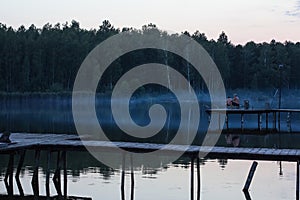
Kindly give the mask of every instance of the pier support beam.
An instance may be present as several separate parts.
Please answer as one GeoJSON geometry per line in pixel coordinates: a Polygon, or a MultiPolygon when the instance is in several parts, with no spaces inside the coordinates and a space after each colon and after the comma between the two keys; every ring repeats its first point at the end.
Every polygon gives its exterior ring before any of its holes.
{"type": "Polygon", "coordinates": [[[13,196],[13,171],[14,157],[14,153],[11,153],[9,157],[9,160],[5,176],[4,180],[8,195],[11,196],[13,196]]]}
{"type": "Polygon", "coordinates": [[[200,160],[198,156],[197,158],[197,200],[200,200],[200,194],[201,186],[200,171],[200,160]]]}
{"type": "Polygon", "coordinates": [[[254,175],[256,169],[258,164],[255,160],[254,162],[253,162],[248,175],[246,182],[244,186],[243,191],[248,191],[249,188],[254,175]]]}
{"type": "Polygon", "coordinates": [[[287,115],[287,131],[290,132],[292,131],[291,122],[291,112],[288,112],[287,115]]]}
{"type": "Polygon", "coordinates": [[[226,130],[229,131],[229,124],[228,120],[229,120],[228,118],[228,114],[226,112],[225,120],[226,126],[226,130]]]}
{"type": "Polygon", "coordinates": [[[40,154],[40,150],[36,150],[35,153],[35,166],[33,174],[32,180],[31,182],[34,195],[34,199],[37,200],[39,199],[39,189],[38,172],[39,164],[40,154]]]}
{"type": "Polygon", "coordinates": [[[131,154],[130,158],[131,164],[131,200],[134,200],[134,172],[133,159],[131,154]]]}
{"type": "MultiPolygon", "coordinates": [[[[126,158],[126,154],[124,154],[122,155],[121,178],[121,200],[125,200],[125,176],[126,158]]],[[[134,171],[133,158],[131,154],[130,156],[130,174],[131,184],[130,199],[133,200],[134,200],[134,183],[135,185],[134,176],[134,171]]]]}
{"type": "Polygon", "coordinates": [[[191,200],[194,200],[194,157],[191,157],[191,183],[189,184],[191,184],[190,188],[191,196],[191,200]]]}
{"type": "Polygon", "coordinates": [[[297,161],[296,166],[297,175],[296,176],[296,200],[299,200],[299,174],[300,176],[299,169],[300,161],[297,161]]]}
{"type": "Polygon", "coordinates": [[[56,168],[53,178],[53,182],[58,195],[60,197],[62,196],[61,187],[61,163],[60,161],[61,155],[59,150],[57,153],[57,159],[56,168]]]}
{"type": "Polygon", "coordinates": [[[19,192],[21,197],[25,196],[24,195],[24,193],[20,180],[20,178],[19,178],[22,167],[24,162],[26,151],[27,150],[23,150],[21,151],[20,152],[20,156],[18,164],[17,169],[15,176],[15,178],[19,192]]]}
{"type": "Polygon", "coordinates": [[[124,200],[125,200],[125,187],[124,189],[125,185],[125,155],[123,154],[122,160],[122,164],[121,179],[121,199],[124,200]]]}
{"type": "Polygon", "coordinates": [[[279,110],[278,115],[278,131],[280,132],[281,127],[280,120],[281,120],[280,117],[281,114],[279,110]]]}
{"type": "Polygon", "coordinates": [[[197,172],[196,176],[197,182],[197,197],[196,195],[197,200],[200,200],[201,183],[200,174],[200,160],[199,158],[191,157],[191,169],[190,174],[191,172],[190,181],[190,190],[191,196],[190,194],[191,200],[194,200],[195,195],[194,194],[194,190],[195,186],[194,185],[195,179],[194,181],[195,173],[194,171],[195,167],[195,159],[196,161],[196,167],[197,172]]]}
{"type": "Polygon", "coordinates": [[[64,199],[66,200],[67,198],[67,152],[65,151],[63,151],[62,158],[63,162],[63,166],[64,180],[64,199]]]}
{"type": "Polygon", "coordinates": [[[267,112],[266,115],[266,123],[265,127],[266,125],[265,129],[266,127],[266,132],[268,132],[269,124],[269,116],[267,112]]]}
{"type": "Polygon", "coordinates": [[[241,129],[243,133],[244,130],[244,114],[241,114],[241,129]]]}
{"type": "Polygon", "coordinates": [[[51,156],[51,152],[52,151],[48,150],[47,155],[47,163],[46,178],[46,184],[45,182],[46,186],[45,184],[46,190],[46,198],[49,199],[50,199],[50,185],[49,187],[50,181],[50,170],[51,156]]]}
{"type": "Polygon", "coordinates": [[[277,122],[276,117],[276,112],[273,112],[273,131],[276,131],[277,126],[276,123],[277,122]]]}

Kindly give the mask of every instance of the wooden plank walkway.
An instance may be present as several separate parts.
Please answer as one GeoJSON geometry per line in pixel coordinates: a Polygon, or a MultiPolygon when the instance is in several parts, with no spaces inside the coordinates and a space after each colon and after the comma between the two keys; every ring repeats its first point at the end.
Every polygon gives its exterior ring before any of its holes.
{"type": "MultiPolygon", "coordinates": [[[[9,154],[9,160],[7,170],[4,181],[6,186],[9,200],[14,197],[13,183],[14,161],[15,153],[19,155],[19,162],[15,177],[19,191],[20,196],[25,197],[19,177],[26,150],[35,150],[35,164],[32,179],[33,199],[41,199],[39,193],[39,184],[38,171],[39,167],[40,151],[44,150],[48,152],[47,157],[46,182],[46,199],[51,199],[49,181],[50,183],[50,157],[53,152],[57,153],[57,164],[53,178],[53,182],[59,198],[67,199],[67,170],[66,151],[86,151],[86,147],[91,147],[102,152],[107,151],[114,151],[121,147],[125,150],[137,152],[147,152],[157,150],[164,148],[165,154],[182,152],[180,153],[191,158],[191,199],[194,200],[194,162],[196,159],[197,169],[197,199],[200,199],[200,172],[199,155],[204,152],[205,158],[216,159],[216,158],[235,159],[260,160],[291,161],[296,161],[297,174],[296,181],[296,199],[299,200],[299,179],[300,149],[281,149],[259,148],[222,147],[208,147],[194,146],[141,143],[123,142],[115,142],[88,140],[81,140],[77,135],[57,134],[40,134],[18,133],[13,133],[10,138],[11,144],[0,143],[0,154],[9,154]],[[63,170],[63,188],[64,194],[61,189],[62,182],[60,171],[63,170]]],[[[122,200],[124,196],[125,171],[122,167],[121,186],[122,200]]],[[[132,171],[131,176],[131,181],[134,179],[132,171]]],[[[1,199],[5,199],[6,196],[0,196],[1,199]]]]}
{"type": "Polygon", "coordinates": [[[181,152],[185,155],[190,156],[197,156],[199,153],[206,154],[206,158],[217,158],[238,159],[261,160],[296,161],[300,161],[300,149],[282,149],[260,148],[223,147],[210,147],[192,146],[180,145],[144,143],[122,142],[114,142],[90,140],[81,141],[77,135],[55,134],[40,134],[18,133],[12,133],[10,139],[11,137],[12,144],[0,145],[0,154],[8,154],[14,151],[25,150],[42,150],[65,151],[86,151],[86,146],[100,151],[113,151],[119,148],[130,151],[139,152],[146,152],[158,150],[163,148],[165,153],[176,153],[181,152]]]}
{"type": "MultiPolygon", "coordinates": [[[[226,129],[229,130],[229,115],[239,115],[241,116],[240,120],[241,124],[241,131],[245,130],[244,129],[244,115],[248,114],[253,114],[257,115],[257,130],[262,130],[262,115],[265,115],[265,130],[268,131],[269,129],[269,122],[273,122],[272,123],[272,129],[270,130],[276,130],[280,131],[280,127],[281,123],[280,114],[283,113],[287,113],[287,117],[286,122],[287,122],[288,132],[291,132],[291,117],[292,113],[300,113],[300,109],[207,109],[206,111],[210,116],[212,113],[216,113],[219,115],[219,119],[220,119],[220,115],[225,115],[225,121],[226,129]],[[272,116],[272,120],[270,121],[269,118],[270,114],[272,116]]],[[[219,120],[219,129],[221,129],[222,128],[219,120]]]]}

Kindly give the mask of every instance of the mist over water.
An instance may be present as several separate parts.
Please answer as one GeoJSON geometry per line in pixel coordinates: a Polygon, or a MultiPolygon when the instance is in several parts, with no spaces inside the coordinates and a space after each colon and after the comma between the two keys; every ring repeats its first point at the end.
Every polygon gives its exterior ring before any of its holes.
{"type": "MultiPolygon", "coordinates": [[[[12,132],[63,133],[76,134],[72,113],[72,102],[70,94],[9,94],[0,99],[0,124],[2,129],[11,130],[12,132]]],[[[133,122],[143,127],[149,123],[149,110],[152,105],[159,104],[165,108],[167,115],[166,123],[161,131],[155,136],[145,140],[129,137],[117,128],[110,109],[110,94],[96,94],[96,108],[99,123],[104,126],[106,133],[111,140],[122,141],[133,141],[144,142],[167,143],[173,138],[180,122],[180,110],[176,97],[169,94],[161,95],[148,95],[136,94],[130,101],[130,110],[133,122]]],[[[68,152],[68,190],[70,195],[87,196],[97,199],[101,197],[108,199],[119,199],[121,195],[117,192],[120,186],[121,169],[111,169],[96,161],[88,152],[68,152]]],[[[146,164],[134,167],[136,185],[135,190],[136,199],[149,199],[148,195],[162,199],[188,199],[190,190],[188,184],[190,169],[190,160],[186,158],[180,158],[179,160],[166,166],[159,166],[150,169],[146,164]]],[[[244,199],[241,189],[252,161],[220,160],[201,160],[201,177],[202,181],[201,194],[203,199],[213,199],[227,197],[234,199],[244,199]]],[[[283,174],[279,175],[279,164],[275,162],[267,162],[261,161],[250,192],[253,198],[262,199],[266,197],[270,199],[294,199],[294,188],[295,167],[294,163],[282,162],[283,174]],[[272,188],[267,187],[269,182],[272,182],[272,188]]],[[[300,148],[300,135],[296,133],[251,134],[235,134],[230,137],[239,137],[239,147],[300,148]]],[[[228,95],[237,93],[241,101],[250,100],[250,109],[263,108],[267,102],[273,108],[277,108],[278,96],[273,97],[271,91],[260,92],[238,91],[227,91],[228,95]]],[[[201,113],[198,132],[193,144],[201,144],[208,128],[208,114],[204,111],[210,107],[210,98],[208,94],[202,93],[198,95],[199,105],[201,113]]],[[[21,178],[25,193],[30,194],[33,190],[29,187],[32,176],[34,156],[33,152],[28,152],[21,178]]],[[[282,108],[300,108],[300,93],[296,90],[293,91],[283,91],[282,108]]],[[[245,116],[245,128],[257,127],[257,116],[245,116]]],[[[233,142],[228,142],[228,134],[222,134],[218,141],[217,146],[234,146],[233,142]]],[[[42,155],[39,174],[40,179],[44,181],[46,165],[46,155],[42,155]]],[[[4,179],[8,157],[4,157],[0,163],[0,180],[4,179]]],[[[240,128],[240,116],[232,116],[229,126],[240,128]]],[[[300,115],[292,115],[293,130],[299,130],[300,115]]],[[[82,107],[82,114],[86,112],[85,107],[86,101],[84,95],[75,102],[82,107]]],[[[41,194],[45,194],[44,182],[40,181],[41,194]]],[[[282,114],[282,123],[284,128],[286,116],[282,114]]],[[[82,122],[89,126],[90,122],[88,118],[82,122]]],[[[130,188],[127,188],[125,193],[129,195],[130,188]]],[[[55,189],[52,185],[50,190],[54,193],[55,189]]],[[[130,178],[127,170],[126,181],[130,178]]],[[[114,99],[122,104],[122,99],[114,99]]],[[[7,192],[2,188],[0,193],[7,192]]]]}
{"type": "MultiPolygon", "coordinates": [[[[0,100],[0,126],[2,130],[9,130],[13,132],[62,133],[76,134],[72,113],[72,102],[70,94],[5,94],[0,100]]],[[[138,126],[145,126],[150,123],[149,113],[149,109],[156,104],[162,105],[166,111],[167,115],[165,124],[161,131],[154,136],[146,139],[132,137],[122,131],[115,122],[111,110],[111,105],[110,94],[97,94],[96,99],[96,108],[98,120],[109,139],[116,141],[151,142],[160,143],[169,143],[175,135],[181,120],[180,109],[179,104],[175,96],[170,93],[162,95],[156,93],[152,94],[144,94],[136,92],[131,98],[129,107],[132,119],[138,126]]],[[[265,108],[267,102],[271,108],[277,108],[278,104],[278,94],[274,96],[274,91],[255,92],[251,91],[233,90],[235,91],[227,91],[228,97],[237,92],[242,105],[244,100],[249,100],[250,104],[250,109],[265,108]]],[[[194,144],[201,144],[208,127],[208,114],[204,111],[210,107],[210,98],[208,93],[199,93],[198,96],[200,111],[200,120],[194,144]]],[[[261,141],[267,141],[263,146],[277,147],[282,145],[287,148],[289,146],[277,144],[276,134],[272,135],[256,136],[246,135],[241,137],[241,146],[256,146],[261,145],[261,141]],[[257,142],[249,142],[253,140],[257,140],[257,142]]],[[[297,90],[282,90],[282,108],[300,108],[300,92],[297,90]]],[[[248,114],[245,118],[245,128],[252,128],[257,127],[257,116],[248,114]]],[[[299,123],[300,115],[294,113],[291,117],[293,131],[300,131],[299,123]]],[[[240,128],[240,116],[235,116],[230,116],[229,126],[232,128],[240,128]]],[[[81,107],[84,116],[86,102],[84,94],[75,102],[81,107]]],[[[286,113],[282,113],[282,129],[286,131],[286,113]]],[[[219,140],[218,144],[223,145],[227,145],[222,135],[219,140]]],[[[87,118],[81,122],[87,126],[90,126],[91,121],[87,118]]],[[[112,100],[122,103],[122,99],[116,99],[112,100]]],[[[296,147],[299,145],[292,145],[293,141],[290,147],[296,147]]],[[[183,142],[187,139],[182,138],[183,142]]],[[[188,138],[188,135],[183,136],[188,138]]],[[[287,137],[285,141],[289,140],[287,137]]]]}

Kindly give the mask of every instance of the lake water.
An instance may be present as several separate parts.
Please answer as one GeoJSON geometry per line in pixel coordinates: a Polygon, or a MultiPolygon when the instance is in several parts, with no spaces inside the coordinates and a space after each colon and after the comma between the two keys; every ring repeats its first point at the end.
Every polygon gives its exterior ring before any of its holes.
{"type": "MultiPolygon", "coordinates": [[[[76,133],[71,110],[71,103],[69,95],[11,95],[0,99],[0,128],[18,132],[76,133]]],[[[86,152],[68,152],[68,195],[90,197],[94,199],[121,199],[121,169],[111,169],[106,167],[86,152]]],[[[134,171],[134,199],[141,200],[153,199],[172,200],[190,199],[190,161],[186,157],[175,162],[149,169],[146,165],[135,166],[134,171]]],[[[252,161],[230,160],[201,160],[201,199],[246,199],[242,190],[252,161]]],[[[283,162],[259,161],[258,165],[250,190],[251,199],[295,199],[296,165],[290,162],[283,162]]],[[[247,147],[292,148],[300,148],[300,133],[285,133],[284,134],[238,135],[231,135],[239,138],[238,146],[247,147]]],[[[171,123],[167,125],[159,136],[150,138],[147,142],[168,143],[175,132],[178,121],[178,113],[173,107],[176,103],[166,104],[171,123]],[[168,132],[169,134],[162,134],[168,132]]],[[[105,116],[105,119],[98,119],[103,125],[107,126],[107,130],[113,130],[110,139],[115,140],[132,141],[114,127],[110,111],[106,110],[107,101],[97,99],[96,109],[100,111],[99,116],[105,116]]],[[[148,124],[147,109],[154,103],[165,103],[167,96],[151,102],[136,100],[135,105],[132,109],[133,116],[138,124],[148,124]]],[[[33,171],[33,151],[26,154],[26,159],[21,176],[21,180],[25,194],[33,194],[30,183],[33,171]]],[[[202,109],[200,127],[193,144],[201,144],[208,124],[206,113],[202,109]]],[[[8,159],[6,155],[1,155],[0,167],[1,177],[0,194],[5,194],[6,190],[3,181],[8,159]]],[[[41,166],[39,170],[40,184],[40,193],[45,195],[45,154],[41,161],[41,166]]],[[[130,199],[130,172],[126,171],[125,187],[126,199],[130,199]]],[[[223,134],[218,141],[217,146],[234,146],[223,134]]],[[[254,127],[257,122],[255,116],[250,116],[246,118],[245,127],[254,127]]],[[[300,117],[296,115],[291,119],[294,121],[293,130],[300,130],[299,125],[300,117]]],[[[233,127],[239,127],[238,117],[229,125],[233,127]]],[[[55,188],[51,181],[51,194],[55,195],[55,188]]],[[[203,109],[207,103],[203,101],[199,104],[203,109]]],[[[285,125],[284,120],[286,116],[281,116],[285,125]]],[[[17,194],[17,188],[15,183],[15,192],[17,194]]]]}
{"type": "MultiPolygon", "coordinates": [[[[68,194],[73,196],[90,197],[93,199],[121,199],[121,169],[115,169],[113,170],[104,166],[87,153],[68,152],[68,194]]],[[[134,178],[135,182],[134,189],[134,199],[141,200],[163,199],[164,200],[177,200],[190,199],[190,164],[186,158],[173,163],[155,168],[148,168],[142,165],[134,168],[134,178]]],[[[242,191],[252,161],[228,160],[206,160],[201,162],[200,168],[201,176],[201,199],[245,199],[244,194],[242,191]]],[[[296,164],[289,162],[282,162],[280,171],[280,163],[273,161],[259,161],[257,169],[252,183],[250,189],[251,199],[295,199],[296,164]]],[[[21,174],[21,181],[25,194],[32,194],[31,181],[33,170],[33,152],[29,153],[26,158],[25,164],[21,174]]],[[[41,195],[45,195],[45,160],[41,159],[42,163],[39,172],[40,181],[39,186],[41,195]]],[[[126,199],[130,199],[131,184],[130,181],[130,171],[126,171],[125,180],[125,193],[126,199]]],[[[0,180],[3,181],[5,166],[2,159],[1,165],[2,173],[0,180]]],[[[56,196],[56,191],[52,182],[50,185],[51,194],[56,196]]],[[[3,183],[0,192],[2,194],[7,193],[3,183]]],[[[15,183],[15,193],[18,193],[17,187],[15,183]]],[[[53,170],[50,176],[53,177],[53,170]]],[[[43,158],[47,157],[42,155],[43,158]]]]}

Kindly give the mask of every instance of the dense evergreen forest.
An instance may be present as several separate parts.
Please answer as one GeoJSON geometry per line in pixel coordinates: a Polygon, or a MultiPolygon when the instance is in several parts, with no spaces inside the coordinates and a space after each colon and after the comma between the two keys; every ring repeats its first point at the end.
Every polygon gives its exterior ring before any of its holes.
{"type": "MultiPolygon", "coordinates": [[[[74,20],[70,23],[52,25],[48,23],[41,28],[38,28],[32,25],[28,28],[21,26],[17,30],[0,23],[0,92],[55,92],[72,91],[73,84],[78,70],[83,60],[94,47],[107,38],[120,32],[130,30],[135,31],[131,28],[117,29],[106,20],[102,22],[98,29],[87,30],[80,28],[80,23],[74,20]]],[[[244,45],[236,45],[232,44],[226,34],[222,32],[217,40],[208,40],[205,34],[198,31],[192,34],[187,32],[182,33],[191,37],[203,46],[214,60],[220,71],[227,89],[259,89],[276,88],[279,84],[279,66],[283,65],[282,72],[283,87],[297,89],[300,87],[298,79],[300,76],[300,42],[295,43],[291,42],[280,43],[273,40],[268,43],[257,43],[250,41],[244,45]]],[[[119,63],[118,71],[113,73],[124,73],[127,63],[123,61],[119,63]]],[[[141,32],[153,29],[160,31],[153,23],[142,27],[141,32]]],[[[110,80],[108,77],[103,83],[109,85],[110,80]]],[[[109,90],[113,87],[111,83],[110,86],[101,91],[109,90]]],[[[107,73],[107,77],[116,75],[107,73]]],[[[140,56],[135,59],[145,58],[140,56]]],[[[194,77],[192,73],[189,77],[194,77]]]]}

